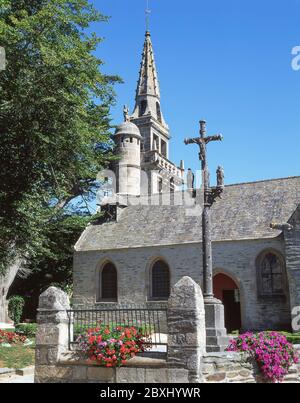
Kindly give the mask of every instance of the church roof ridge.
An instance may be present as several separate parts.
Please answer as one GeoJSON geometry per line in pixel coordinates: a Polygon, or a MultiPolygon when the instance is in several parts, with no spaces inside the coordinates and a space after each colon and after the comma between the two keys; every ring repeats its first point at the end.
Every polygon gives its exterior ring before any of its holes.
{"type": "Polygon", "coordinates": [[[300,179],[300,175],[295,175],[297,176],[290,176],[278,178],[274,178],[258,180],[254,181],[244,182],[239,182],[230,184],[226,184],[225,187],[230,187],[246,185],[253,185],[261,183],[265,183],[279,181],[283,181],[295,179],[300,179]]]}
{"type": "MultiPolygon", "coordinates": [[[[223,198],[217,201],[212,208],[212,242],[263,239],[273,239],[283,234],[281,230],[270,229],[271,222],[287,223],[295,211],[299,208],[300,198],[300,176],[280,178],[264,181],[255,182],[236,185],[225,186],[223,198]],[[269,185],[260,186],[265,183],[269,185]]],[[[197,214],[197,210],[192,210],[194,206],[174,205],[132,205],[124,209],[118,222],[114,222],[89,226],[76,246],[76,251],[102,250],[139,247],[146,247],[156,245],[164,245],[187,244],[201,241],[201,214],[197,214]]],[[[201,203],[199,207],[201,213],[201,203]]]]}

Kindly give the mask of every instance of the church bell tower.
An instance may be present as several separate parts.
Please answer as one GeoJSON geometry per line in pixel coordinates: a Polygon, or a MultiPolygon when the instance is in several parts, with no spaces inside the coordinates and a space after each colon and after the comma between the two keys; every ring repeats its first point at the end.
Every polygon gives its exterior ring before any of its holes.
{"type": "Polygon", "coordinates": [[[161,104],[160,89],[152,42],[150,32],[146,31],[145,39],[136,93],[134,110],[129,120],[139,128],[142,137],[141,146],[141,169],[147,173],[149,186],[148,187],[149,194],[161,193],[169,190],[173,191],[177,189],[182,185],[184,176],[184,168],[182,163],[179,168],[169,160],[169,143],[170,139],[169,128],[165,121],[161,108],[161,104]]]}

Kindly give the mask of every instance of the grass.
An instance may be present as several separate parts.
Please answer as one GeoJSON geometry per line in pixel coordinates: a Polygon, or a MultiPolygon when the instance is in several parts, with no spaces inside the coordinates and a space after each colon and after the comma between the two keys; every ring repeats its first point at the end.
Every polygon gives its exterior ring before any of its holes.
{"type": "Polygon", "coordinates": [[[26,347],[22,345],[14,345],[10,348],[0,347],[0,367],[5,367],[9,368],[20,369],[29,366],[34,365],[35,350],[34,346],[28,346],[26,347]]]}

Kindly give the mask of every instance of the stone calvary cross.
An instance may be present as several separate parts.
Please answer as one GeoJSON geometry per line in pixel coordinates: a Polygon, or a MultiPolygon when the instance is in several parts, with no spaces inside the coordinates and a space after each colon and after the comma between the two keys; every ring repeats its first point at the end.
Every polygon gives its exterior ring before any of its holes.
{"type": "Polygon", "coordinates": [[[196,144],[200,147],[199,158],[201,162],[203,194],[202,230],[203,269],[203,292],[206,311],[206,325],[208,329],[208,336],[212,338],[206,343],[210,346],[212,351],[223,350],[226,343],[225,337],[226,331],[224,324],[224,308],[222,304],[218,299],[214,298],[213,289],[212,251],[211,230],[211,207],[218,197],[221,198],[224,188],[224,172],[223,168],[219,166],[217,172],[217,187],[210,187],[210,176],[207,159],[207,144],[213,141],[222,141],[223,138],[221,134],[206,136],[206,121],[200,120],[200,136],[196,138],[188,138],[184,141],[186,145],[192,144],[196,144]]]}

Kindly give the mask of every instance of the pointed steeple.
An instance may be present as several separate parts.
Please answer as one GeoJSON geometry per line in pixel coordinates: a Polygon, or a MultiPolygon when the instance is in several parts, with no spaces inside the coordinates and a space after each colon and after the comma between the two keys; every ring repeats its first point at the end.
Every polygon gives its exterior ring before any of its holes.
{"type": "Polygon", "coordinates": [[[138,83],[136,93],[135,108],[131,118],[135,119],[143,116],[150,115],[160,122],[162,125],[167,126],[162,115],[160,105],[160,90],[154,54],[150,33],[148,30],[146,33],[143,51],[138,83]]]}
{"type": "Polygon", "coordinates": [[[141,96],[148,95],[154,96],[160,99],[160,93],[159,84],[157,76],[157,72],[154,55],[152,43],[150,34],[147,30],[144,46],[143,52],[140,72],[138,84],[136,94],[137,97],[141,96]]]}

